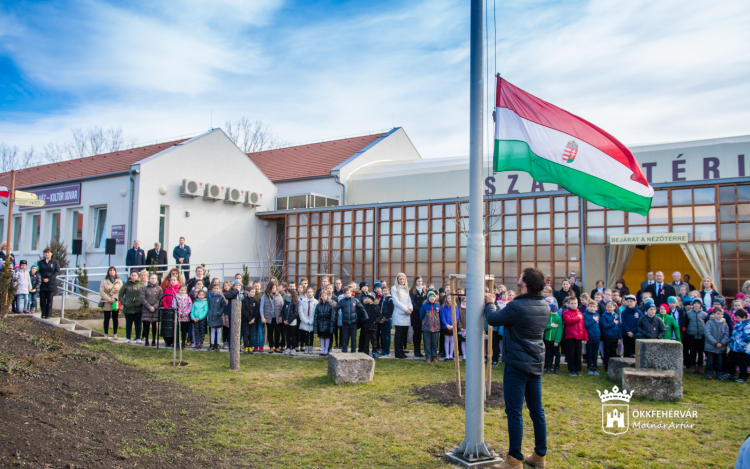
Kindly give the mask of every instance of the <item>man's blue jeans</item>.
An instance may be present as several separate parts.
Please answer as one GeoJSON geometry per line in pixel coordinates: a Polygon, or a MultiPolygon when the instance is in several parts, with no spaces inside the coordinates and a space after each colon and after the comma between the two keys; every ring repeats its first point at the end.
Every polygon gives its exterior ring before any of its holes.
{"type": "Polygon", "coordinates": [[[540,456],[545,456],[547,451],[546,440],[546,423],[542,400],[541,375],[532,375],[510,365],[505,364],[503,383],[506,415],[508,423],[509,441],[509,455],[523,462],[524,458],[522,451],[523,428],[522,407],[525,399],[533,423],[535,438],[535,452],[540,456]]]}
{"type": "Polygon", "coordinates": [[[387,320],[380,324],[381,328],[381,343],[382,353],[387,356],[390,352],[391,340],[392,320],[387,320]]]}

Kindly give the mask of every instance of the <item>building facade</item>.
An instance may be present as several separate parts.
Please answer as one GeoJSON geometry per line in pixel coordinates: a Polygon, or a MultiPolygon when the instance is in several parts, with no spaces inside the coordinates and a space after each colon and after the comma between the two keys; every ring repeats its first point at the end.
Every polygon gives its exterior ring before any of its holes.
{"type": "MultiPolygon", "coordinates": [[[[745,175],[745,154],[750,154],[750,136],[631,148],[656,192],[648,217],[603,208],[581,200],[552,184],[535,182],[526,173],[485,174],[485,195],[486,271],[510,286],[515,284],[522,269],[532,265],[549,274],[556,289],[572,270],[592,288],[599,278],[611,286],[621,276],[636,292],[648,269],[663,270],[668,279],[674,270],[690,275],[692,285],[699,286],[702,275],[709,275],[726,296],[733,297],[750,276],[746,261],[750,260],[750,178],[745,175]],[[634,238],[630,243],[611,245],[611,237],[625,234],[654,235],[680,234],[679,241],[659,245],[634,238]]],[[[297,279],[323,273],[352,280],[383,278],[392,282],[398,272],[421,276],[428,282],[444,286],[450,273],[465,273],[468,197],[468,160],[450,159],[385,163],[364,168],[350,180],[349,198],[358,204],[341,207],[259,213],[259,218],[275,220],[284,228],[288,277],[297,279]]]]}

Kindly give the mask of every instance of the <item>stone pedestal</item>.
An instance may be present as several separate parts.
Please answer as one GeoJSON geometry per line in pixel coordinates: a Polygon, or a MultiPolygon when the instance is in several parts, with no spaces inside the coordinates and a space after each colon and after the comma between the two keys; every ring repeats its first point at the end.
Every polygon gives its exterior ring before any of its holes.
{"type": "Polygon", "coordinates": [[[637,339],[635,347],[635,368],[640,369],[673,370],[678,376],[682,381],[683,369],[683,359],[682,344],[674,340],[652,339],[637,339]]]}
{"type": "Polygon", "coordinates": [[[608,379],[619,383],[622,379],[622,375],[623,369],[628,368],[635,368],[635,358],[611,357],[609,360],[607,373],[608,379]]]}
{"type": "Polygon", "coordinates": [[[362,353],[330,353],[328,359],[328,375],[336,384],[347,383],[363,383],[372,381],[374,374],[375,360],[369,356],[362,353]]]}
{"type": "Polygon", "coordinates": [[[673,370],[662,370],[631,368],[626,368],[622,370],[622,390],[628,392],[633,391],[633,397],[644,397],[655,400],[681,400],[683,395],[683,390],[681,377],[673,370]]]}

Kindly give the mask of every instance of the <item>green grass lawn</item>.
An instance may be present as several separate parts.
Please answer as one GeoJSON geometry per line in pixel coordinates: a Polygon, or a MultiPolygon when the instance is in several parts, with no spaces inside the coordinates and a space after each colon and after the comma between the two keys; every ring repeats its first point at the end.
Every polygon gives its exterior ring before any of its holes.
{"type": "MultiPolygon", "coordinates": [[[[327,360],[261,355],[242,355],[240,372],[228,370],[228,353],[184,352],[183,358],[190,366],[176,369],[167,365],[172,356],[170,351],[103,343],[93,347],[106,350],[124,362],[143,369],[196,393],[195,405],[205,409],[205,422],[212,430],[209,437],[194,444],[213,447],[223,453],[237,457],[251,467],[377,467],[410,468],[447,467],[440,454],[457,446],[463,438],[463,409],[420,401],[413,393],[413,387],[454,379],[453,362],[434,365],[413,361],[379,360],[376,365],[374,382],[362,385],[334,385],[327,377],[327,360]]],[[[543,390],[548,429],[548,466],[560,468],[662,468],[733,467],[739,447],[750,430],[750,406],[747,385],[704,380],[696,375],[685,375],[684,401],[675,403],[632,399],[630,406],[642,410],[698,410],[698,418],[685,420],[696,425],[691,429],[632,429],[620,436],[605,435],[601,428],[601,404],[596,390],[611,389],[614,384],[602,376],[571,377],[565,374],[543,376],[543,390]]],[[[507,448],[505,411],[497,408],[486,410],[485,437],[493,450],[503,454],[507,448]]],[[[533,435],[528,413],[524,411],[524,453],[533,450],[533,435]]],[[[493,371],[493,378],[502,378],[502,365],[493,371]]]]}

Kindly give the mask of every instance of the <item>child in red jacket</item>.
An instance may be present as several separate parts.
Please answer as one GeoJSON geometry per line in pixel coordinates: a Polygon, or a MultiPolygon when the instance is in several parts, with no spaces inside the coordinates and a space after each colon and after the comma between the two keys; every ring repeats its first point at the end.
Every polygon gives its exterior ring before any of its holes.
{"type": "Polygon", "coordinates": [[[564,336],[566,347],[566,358],[570,376],[581,376],[581,363],[582,343],[588,340],[588,335],[585,327],[584,316],[578,309],[578,301],[576,297],[569,296],[565,301],[565,309],[562,315],[564,326],[564,336]]]}

